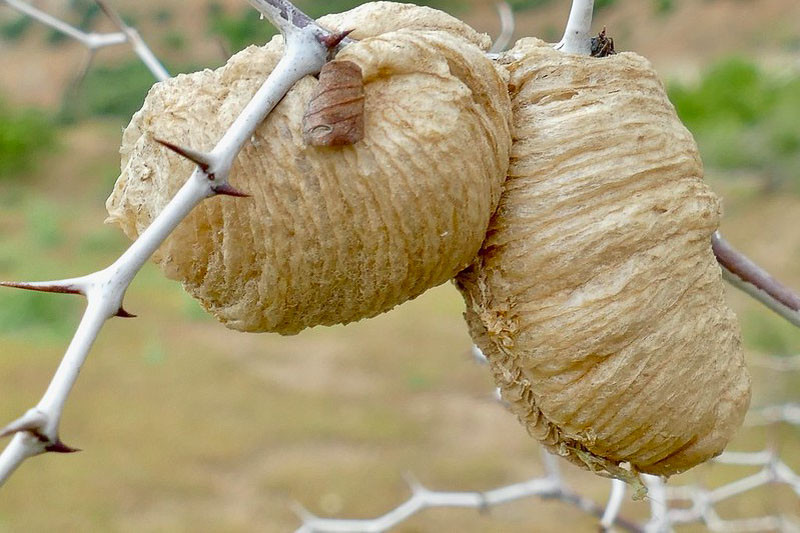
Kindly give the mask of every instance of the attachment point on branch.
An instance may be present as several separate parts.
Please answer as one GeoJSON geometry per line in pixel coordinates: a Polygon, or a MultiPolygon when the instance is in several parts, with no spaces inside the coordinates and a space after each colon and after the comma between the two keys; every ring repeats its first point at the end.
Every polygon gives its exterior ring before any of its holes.
{"type": "Polygon", "coordinates": [[[411,472],[406,472],[403,474],[403,478],[406,483],[411,491],[412,495],[416,495],[426,491],[425,487],[422,484],[411,472]]]}
{"type": "Polygon", "coordinates": [[[248,0],[249,3],[283,33],[290,31],[294,28],[303,28],[315,22],[309,17],[295,6],[288,0],[248,0]]]}
{"type": "Polygon", "coordinates": [[[28,433],[45,446],[43,446],[43,450],[47,452],[62,453],[74,453],[82,450],[64,444],[58,437],[52,438],[46,434],[46,427],[48,424],[48,416],[37,408],[32,408],[21,417],[9,424],[0,431],[0,438],[7,437],[19,433],[28,433]]]}
{"type": "Polygon", "coordinates": [[[31,409],[22,416],[9,424],[0,430],[0,438],[7,437],[19,432],[29,432],[39,437],[43,428],[47,421],[47,418],[45,414],[35,409],[31,409]]]}

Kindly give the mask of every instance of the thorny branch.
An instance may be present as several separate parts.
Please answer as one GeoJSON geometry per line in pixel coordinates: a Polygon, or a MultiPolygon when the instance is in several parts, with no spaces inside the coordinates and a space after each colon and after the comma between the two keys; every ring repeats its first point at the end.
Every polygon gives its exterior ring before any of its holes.
{"type": "MultiPolygon", "coordinates": [[[[545,476],[483,492],[436,492],[422,487],[415,481],[410,481],[412,496],[394,509],[375,519],[342,519],[320,518],[300,508],[298,514],[303,523],[296,533],[373,532],[387,531],[425,509],[437,507],[457,507],[484,510],[519,499],[535,497],[558,500],[573,506],[579,511],[600,518],[598,529],[602,532],[621,530],[649,533],[665,533],[673,531],[675,526],[701,524],[711,531],[724,532],[800,531],[800,522],[793,516],[776,514],[748,518],[726,519],[721,517],[715,508],[720,503],[765,486],[783,485],[788,487],[800,498],[800,476],[785,463],[773,448],[755,452],[725,452],[710,463],[732,467],[761,467],[758,471],[714,488],[707,488],[697,484],[669,486],[659,477],[644,474],[643,479],[647,487],[650,516],[646,522],[639,522],[621,517],[626,485],[621,481],[612,479],[608,500],[604,509],[592,501],[567,488],[561,478],[557,457],[543,451],[542,458],[546,472],[545,476]]],[[[754,360],[754,364],[768,368],[775,368],[775,363],[786,359],[779,357],[765,357],[754,360]]],[[[476,347],[471,354],[479,364],[485,364],[485,358],[476,347]]],[[[769,423],[785,422],[800,426],[800,419],[775,419],[769,423]]],[[[800,364],[786,368],[779,366],[778,371],[800,371],[800,364]]],[[[796,364],[800,355],[790,360],[796,364]]]]}
{"type": "MultiPolygon", "coordinates": [[[[83,295],[87,298],[87,309],[52,381],[38,405],[0,431],[0,436],[14,436],[0,456],[0,486],[25,459],[43,452],[76,452],[59,439],[59,424],[66,399],[97,335],[108,318],[133,316],[122,308],[122,299],[132,279],[147,259],[196,204],[214,195],[246,196],[227,183],[232,162],[258,125],[296,81],[319,70],[329,56],[350,41],[345,34],[330,34],[293,6],[289,0],[247,0],[282,31],[287,47],[279,64],[212,151],[205,154],[161,139],[160,144],[193,161],[198,166],[167,207],[121,257],[106,269],[81,277],[41,283],[0,283],[10,287],[83,295]]],[[[725,464],[751,464],[763,467],[760,472],[711,491],[692,486],[668,487],[658,478],[648,477],[652,519],[643,527],[619,517],[626,486],[615,480],[605,508],[565,487],[553,457],[545,453],[546,476],[484,492],[435,492],[411,482],[412,498],[391,512],[373,520],[338,520],[319,518],[303,511],[301,531],[382,531],[429,507],[444,506],[470,507],[480,509],[531,496],[564,501],[600,519],[601,531],[617,526],[632,531],[663,531],[675,524],[702,522],[715,531],[729,530],[746,531],[789,527],[789,518],[777,516],[735,521],[722,520],[712,508],[715,503],[768,483],[785,483],[800,496],[800,477],[770,451],[749,454],[726,453],[716,461],[725,464]],[[669,509],[669,501],[690,501],[689,509],[669,509]]],[[[714,250],[727,279],[795,324],[800,326],[800,298],[734,249],[717,233],[712,240],[714,250]]],[[[128,42],[158,80],[170,77],[135,30],[125,24],[104,0],[96,0],[120,31],[106,34],[85,33],[19,0],[0,0],[9,6],[82,42],[90,50],[128,42]]],[[[574,0],[564,37],[555,47],[567,53],[589,54],[593,0],[574,0]]],[[[800,424],[789,404],[760,413],[769,422],[783,421],[800,424]]],[[[502,50],[513,32],[513,16],[500,7],[503,30],[495,45],[502,50]]],[[[800,369],[800,363],[796,359],[774,364],[783,369],[800,369]]]]}
{"type": "Polygon", "coordinates": [[[542,456],[546,471],[545,476],[483,492],[449,492],[433,491],[426,488],[413,478],[406,476],[412,494],[410,498],[394,509],[375,519],[327,519],[318,517],[304,509],[298,507],[298,515],[304,523],[295,533],[362,533],[383,532],[405,521],[415,514],[427,508],[442,507],[470,508],[483,511],[515,500],[537,496],[545,500],[558,500],[568,503],[589,514],[601,519],[601,530],[605,531],[615,525],[627,531],[638,532],[643,530],[634,523],[619,517],[618,512],[624,497],[625,484],[617,479],[613,483],[608,505],[604,507],[585,497],[569,489],[563,482],[558,465],[558,459],[547,452],[543,451],[542,456]]]}
{"type": "Polygon", "coordinates": [[[8,286],[38,290],[83,294],[87,300],[87,308],[75,334],[48,388],[39,403],[18,419],[0,430],[0,437],[13,435],[13,439],[0,456],[0,486],[26,458],[46,452],[70,452],[75,450],[63,444],[59,437],[59,424],[65,403],[89,351],[106,320],[114,316],[131,316],[122,307],[123,297],[134,276],[165,239],[196,205],[205,199],[217,195],[245,196],[228,184],[228,176],[236,156],[261,122],[292,86],[303,77],[318,72],[346,34],[332,34],[312,22],[300,27],[293,23],[302,18],[288,0],[256,0],[260,12],[281,30],[285,41],[285,51],[278,64],[252,99],[210,152],[203,153],[156,138],[162,145],[193,161],[198,166],[181,189],[152,223],[120,258],[107,268],[83,277],[43,283],[3,283],[8,286]]]}
{"type": "Polygon", "coordinates": [[[97,49],[125,43],[130,43],[134,51],[157,80],[161,81],[171,78],[169,74],[134,28],[129,27],[112,7],[104,0],[95,0],[107,16],[120,31],[112,33],[87,33],[20,0],[0,0],[10,7],[37,20],[42,23],[82,43],[89,50],[89,56],[83,70],[85,74],[97,49]]]}
{"type": "Polygon", "coordinates": [[[795,517],[780,515],[773,515],[742,519],[722,519],[714,508],[721,502],[764,486],[781,484],[789,487],[800,497],[800,477],[773,452],[769,450],[757,452],[725,452],[713,461],[718,464],[740,466],[761,466],[761,471],[713,489],[708,489],[697,485],[667,486],[661,479],[654,476],[644,476],[651,498],[651,518],[645,527],[645,531],[660,532],[671,531],[673,526],[700,523],[705,525],[710,531],[727,532],[800,531],[800,524],[795,517]]]}
{"type": "Polygon", "coordinates": [[[136,29],[127,25],[119,15],[106,0],[95,0],[106,15],[120,30],[124,34],[136,53],[144,64],[159,81],[169,79],[170,75],[143,40],[136,29]]]}

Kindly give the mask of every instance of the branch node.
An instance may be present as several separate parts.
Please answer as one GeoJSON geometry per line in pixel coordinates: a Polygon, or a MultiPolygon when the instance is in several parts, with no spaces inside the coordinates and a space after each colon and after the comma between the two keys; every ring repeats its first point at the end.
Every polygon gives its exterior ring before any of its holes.
{"type": "Polygon", "coordinates": [[[47,420],[46,415],[36,409],[31,409],[22,416],[9,424],[0,430],[0,438],[7,437],[19,432],[31,432],[39,438],[44,438],[40,432],[44,426],[47,420]]]}
{"type": "Polygon", "coordinates": [[[412,493],[412,495],[416,495],[426,491],[424,487],[412,473],[407,472],[402,475],[405,481],[412,493]]]}

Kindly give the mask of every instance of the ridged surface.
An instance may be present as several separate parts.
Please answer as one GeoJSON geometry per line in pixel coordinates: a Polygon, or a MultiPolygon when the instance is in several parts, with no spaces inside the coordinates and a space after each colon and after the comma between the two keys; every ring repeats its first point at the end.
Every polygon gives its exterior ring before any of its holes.
{"type": "MultiPolygon", "coordinates": [[[[476,45],[486,46],[486,39],[452,17],[427,8],[381,3],[358,7],[353,14],[324,17],[320,22],[333,30],[357,28],[353,36],[361,40],[345,48],[336,58],[360,65],[365,83],[365,138],[352,147],[310,147],[303,142],[301,120],[318,80],[310,76],[300,81],[271,113],[239,155],[231,173],[231,184],[253,196],[249,199],[212,198],[198,206],[163,245],[154,259],[169,276],[182,282],[187,290],[228,327],[248,331],[275,331],[289,335],[312,325],[344,323],[378,314],[448,280],[469,264],[480,246],[506,174],[510,144],[510,102],[504,78],[476,45]]],[[[201,150],[211,149],[281,57],[282,41],[278,36],[263,48],[250,47],[233,57],[221,69],[184,75],[155,85],[123,135],[122,173],[107,204],[111,220],[134,239],[167,203],[193,169],[191,164],[153,142],[153,136],[201,150]]]]}
{"type": "Polygon", "coordinates": [[[718,226],[720,202],[702,182],[702,168],[694,140],[679,121],[657,77],[646,60],[630,52],[602,59],[565,55],[537,40],[525,39],[507,55],[514,122],[511,162],[501,201],[476,262],[456,279],[468,305],[466,315],[473,337],[486,354],[507,402],[532,434],[556,452],[588,468],[619,474],[618,463],[629,462],[635,471],[669,475],[687,469],[721,452],[741,423],[749,401],[749,378],[744,365],[737,322],[725,303],[720,272],[710,247],[710,236],[718,226]]]}

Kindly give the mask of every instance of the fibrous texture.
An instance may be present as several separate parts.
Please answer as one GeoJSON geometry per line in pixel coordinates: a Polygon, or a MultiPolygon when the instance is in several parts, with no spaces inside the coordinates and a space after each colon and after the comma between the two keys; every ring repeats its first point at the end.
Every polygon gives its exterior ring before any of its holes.
{"type": "Polygon", "coordinates": [[[737,322],[725,303],[720,272],[710,247],[710,236],[719,223],[720,202],[702,181],[702,166],[693,139],[677,117],[658,78],[646,60],[628,52],[602,59],[565,55],[537,40],[525,39],[507,54],[513,115],[511,164],[501,200],[476,261],[456,279],[468,305],[466,316],[474,339],[486,354],[503,395],[529,432],[557,453],[594,470],[624,476],[620,463],[630,463],[630,471],[667,475],[683,471],[720,453],[741,423],[749,401],[749,378],[744,365],[737,322]]]}
{"type": "MultiPolygon", "coordinates": [[[[351,37],[360,40],[343,48],[335,60],[355,63],[363,75],[364,138],[350,146],[311,146],[303,140],[302,120],[318,82],[313,76],[300,80],[268,117],[236,159],[230,183],[253,196],[249,199],[213,198],[198,206],[157,252],[154,260],[228,327],[248,331],[275,331],[289,335],[312,325],[344,323],[379,314],[447,280],[468,265],[479,248],[506,174],[510,144],[510,102],[503,74],[483,54],[489,40],[450,16],[428,8],[379,2],[319,20],[320,25],[339,31],[356,28],[351,37]]],[[[184,75],[155,85],[125,131],[122,146],[122,173],[107,204],[111,220],[134,239],[166,204],[193,169],[191,164],[154,142],[153,136],[203,151],[211,148],[278,62],[284,45],[278,36],[263,48],[251,47],[232,57],[223,68],[184,75]]]]}

